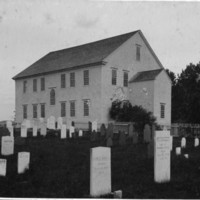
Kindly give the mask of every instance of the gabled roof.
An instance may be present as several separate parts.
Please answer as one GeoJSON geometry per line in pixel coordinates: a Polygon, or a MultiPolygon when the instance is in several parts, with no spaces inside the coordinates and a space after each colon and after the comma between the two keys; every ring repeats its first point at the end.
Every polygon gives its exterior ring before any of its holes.
{"type": "Polygon", "coordinates": [[[155,79],[157,76],[163,69],[156,69],[158,70],[143,71],[139,72],[130,79],[129,83],[136,82],[140,82],[144,81],[155,80],[155,79]]]}
{"type": "Polygon", "coordinates": [[[132,32],[117,36],[105,39],[90,43],[61,50],[52,52],[49,53],[15,76],[13,79],[17,79],[38,75],[43,75],[48,73],[52,73],[57,71],[61,71],[78,67],[90,65],[103,64],[103,60],[116,49],[120,46],[127,40],[131,37],[136,33],[139,31],[135,31],[133,32],[132,32]]]}

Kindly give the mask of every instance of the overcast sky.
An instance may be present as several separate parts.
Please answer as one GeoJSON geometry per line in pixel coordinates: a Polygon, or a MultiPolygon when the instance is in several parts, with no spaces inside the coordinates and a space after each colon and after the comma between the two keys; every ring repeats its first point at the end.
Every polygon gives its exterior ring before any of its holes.
{"type": "Polygon", "coordinates": [[[200,2],[155,2],[109,1],[47,0],[14,0],[0,0],[0,120],[10,119],[14,116],[15,88],[14,82],[11,78],[18,73],[49,52],[117,35],[140,29],[143,33],[163,65],[165,67],[178,74],[191,62],[195,64],[200,61],[200,2]]]}

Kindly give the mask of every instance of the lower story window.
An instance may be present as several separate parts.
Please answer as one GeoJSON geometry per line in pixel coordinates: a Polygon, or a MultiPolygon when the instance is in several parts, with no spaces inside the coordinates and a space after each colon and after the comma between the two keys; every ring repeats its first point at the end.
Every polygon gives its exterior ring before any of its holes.
{"type": "Polygon", "coordinates": [[[166,104],[162,103],[160,105],[160,118],[165,118],[165,105],[166,104]]]}
{"type": "Polygon", "coordinates": [[[41,104],[41,118],[45,118],[45,104],[41,104]]]}
{"type": "Polygon", "coordinates": [[[71,117],[75,117],[75,101],[70,101],[70,115],[71,117]]]}
{"type": "Polygon", "coordinates": [[[66,102],[61,102],[61,117],[65,117],[66,115],[66,102]]]}
{"type": "Polygon", "coordinates": [[[33,104],[33,118],[37,118],[37,104],[33,104]]]}
{"type": "Polygon", "coordinates": [[[23,118],[26,119],[27,119],[27,105],[23,105],[23,118]]]}
{"type": "Polygon", "coordinates": [[[83,109],[84,113],[84,116],[89,116],[89,108],[90,100],[86,99],[88,100],[84,100],[83,103],[84,111],[83,109]]]}

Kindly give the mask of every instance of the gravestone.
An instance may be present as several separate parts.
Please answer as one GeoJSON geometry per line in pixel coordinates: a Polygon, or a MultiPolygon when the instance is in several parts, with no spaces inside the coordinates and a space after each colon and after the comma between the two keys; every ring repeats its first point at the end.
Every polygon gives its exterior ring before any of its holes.
{"type": "Polygon", "coordinates": [[[188,154],[184,154],[184,156],[187,160],[189,157],[189,155],[188,154]]]}
{"type": "Polygon", "coordinates": [[[105,136],[106,134],[106,129],[105,124],[102,124],[100,128],[100,132],[101,136],[105,136]]]}
{"type": "Polygon", "coordinates": [[[34,124],[33,127],[33,137],[37,137],[37,134],[38,128],[36,124],[34,124]]]}
{"type": "Polygon", "coordinates": [[[149,125],[147,123],[144,128],[144,142],[149,143],[151,140],[151,130],[149,125]]]}
{"type": "Polygon", "coordinates": [[[170,131],[155,131],[155,141],[154,162],[154,181],[159,183],[166,182],[170,181],[170,170],[171,166],[170,161],[170,131]]]}
{"type": "Polygon", "coordinates": [[[63,120],[62,117],[58,117],[57,122],[57,129],[61,130],[59,129],[61,129],[63,124],[63,120]]]}
{"type": "Polygon", "coordinates": [[[47,127],[48,129],[52,129],[55,130],[55,117],[54,116],[50,116],[47,120],[47,127]]]}
{"type": "Polygon", "coordinates": [[[41,123],[40,134],[42,136],[46,136],[47,134],[47,128],[45,123],[41,123]]]}
{"type": "Polygon", "coordinates": [[[3,136],[1,139],[1,154],[4,155],[10,155],[14,154],[14,137],[7,136],[3,136]]]}
{"type": "Polygon", "coordinates": [[[181,140],[181,148],[185,148],[186,146],[186,140],[184,136],[181,140]]]}
{"type": "Polygon", "coordinates": [[[106,139],[110,137],[113,138],[113,124],[111,123],[109,123],[108,126],[106,133],[108,133],[106,135],[106,139]]]}
{"type": "Polygon", "coordinates": [[[22,137],[26,138],[27,136],[27,127],[23,125],[21,125],[21,137],[22,137]]]}
{"type": "Polygon", "coordinates": [[[79,137],[82,137],[83,135],[83,131],[81,130],[79,130],[79,137]]]}
{"type": "Polygon", "coordinates": [[[119,145],[122,146],[126,145],[126,137],[125,132],[123,132],[119,131],[119,145]]]}
{"type": "Polygon", "coordinates": [[[197,138],[195,138],[194,145],[195,147],[199,146],[199,139],[197,138]]]}
{"type": "Polygon", "coordinates": [[[90,194],[92,197],[96,197],[107,194],[111,193],[111,152],[110,148],[106,147],[97,147],[95,148],[91,148],[90,151],[90,194]]]}
{"type": "Polygon", "coordinates": [[[107,138],[106,146],[108,147],[112,147],[113,146],[113,142],[111,137],[107,138]]]}
{"type": "Polygon", "coordinates": [[[134,128],[133,124],[129,124],[129,132],[128,130],[129,134],[129,137],[132,138],[133,138],[134,132],[134,128]]]}
{"type": "Polygon", "coordinates": [[[31,121],[27,119],[24,119],[21,125],[26,127],[27,129],[30,128],[31,128],[31,121]]]}
{"type": "Polygon", "coordinates": [[[18,174],[22,174],[23,173],[27,170],[29,169],[30,157],[30,152],[19,152],[18,155],[18,174]]]}
{"type": "Polygon", "coordinates": [[[71,125],[72,127],[72,122],[69,118],[67,121],[67,129],[70,130],[71,125]]]}
{"type": "Polygon", "coordinates": [[[114,191],[113,194],[113,198],[116,199],[122,199],[122,190],[117,190],[119,191],[114,191]]]}
{"type": "Polygon", "coordinates": [[[14,127],[10,127],[6,128],[8,129],[11,137],[15,136],[14,135],[14,127]]]}
{"type": "Polygon", "coordinates": [[[12,121],[11,120],[7,120],[6,123],[6,128],[14,127],[12,125],[12,121]]]}
{"type": "Polygon", "coordinates": [[[96,120],[92,122],[92,131],[98,132],[97,131],[97,121],[96,120]]]}
{"type": "Polygon", "coordinates": [[[75,130],[74,126],[71,126],[70,129],[70,139],[72,137],[72,133],[75,133],[75,130]]]}
{"type": "Polygon", "coordinates": [[[0,159],[0,176],[6,176],[7,166],[7,160],[5,159],[0,159]]]}
{"type": "Polygon", "coordinates": [[[66,137],[66,133],[67,129],[65,124],[63,124],[61,128],[61,139],[65,139],[66,137]]]}
{"type": "Polygon", "coordinates": [[[181,155],[181,147],[176,147],[176,155],[181,155]]]}

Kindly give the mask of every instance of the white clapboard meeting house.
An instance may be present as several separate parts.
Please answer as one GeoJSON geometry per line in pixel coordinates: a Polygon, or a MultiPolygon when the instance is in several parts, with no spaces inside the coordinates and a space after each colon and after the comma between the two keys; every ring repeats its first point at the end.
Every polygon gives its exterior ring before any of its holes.
{"type": "Polygon", "coordinates": [[[44,56],[14,77],[16,90],[16,122],[20,123],[25,119],[35,119],[44,118],[46,121],[48,117],[53,116],[57,118],[62,117],[64,121],[70,120],[80,124],[88,123],[88,121],[96,120],[100,123],[108,123],[109,119],[109,111],[112,102],[117,98],[128,99],[134,105],[140,105],[152,112],[157,119],[157,122],[162,125],[170,125],[171,121],[171,81],[164,68],[140,30],[129,33],[65,49],[51,52],[44,56]]]}

